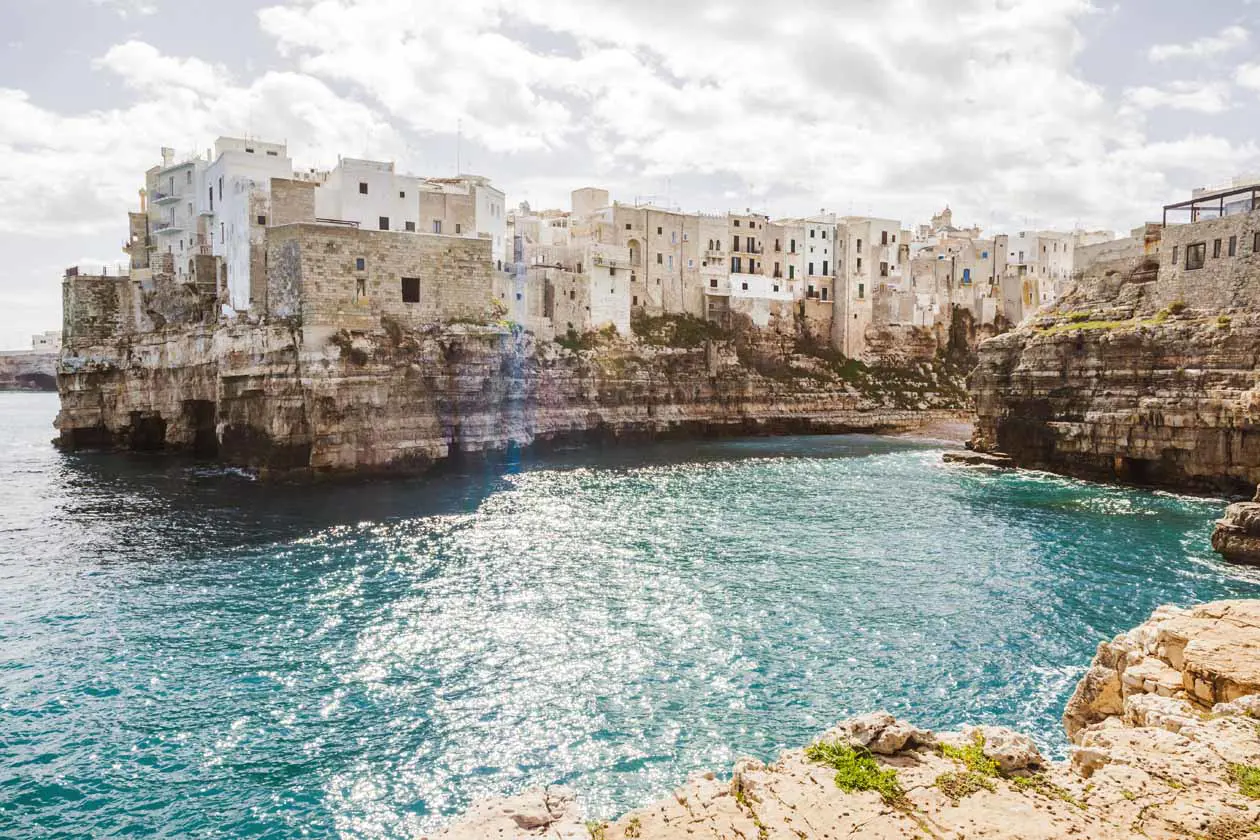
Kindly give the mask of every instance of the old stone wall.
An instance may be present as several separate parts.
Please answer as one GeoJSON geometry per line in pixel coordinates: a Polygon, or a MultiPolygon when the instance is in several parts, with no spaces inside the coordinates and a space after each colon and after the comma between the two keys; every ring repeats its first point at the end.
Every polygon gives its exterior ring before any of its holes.
{"type": "Polygon", "coordinates": [[[379,325],[382,315],[406,326],[419,326],[451,320],[486,320],[495,311],[489,239],[379,231],[368,231],[344,225],[297,224],[269,229],[266,259],[272,313],[279,316],[298,304],[303,326],[361,330],[379,325]],[[417,300],[404,300],[405,293],[417,300]]]}
{"type": "Polygon", "coordinates": [[[319,188],[316,182],[291,179],[272,178],[270,190],[271,200],[271,211],[270,225],[275,226],[287,225],[295,223],[315,221],[315,190],[319,188]]]}
{"type": "Polygon", "coordinates": [[[1150,301],[1156,309],[1178,301],[1205,310],[1223,311],[1242,308],[1253,310],[1260,309],[1260,222],[1260,211],[1182,225],[1171,225],[1165,228],[1159,251],[1159,283],[1150,289],[1150,301]],[[1203,247],[1204,263],[1202,268],[1188,268],[1187,253],[1195,244],[1203,247]]]}
{"type": "Polygon", "coordinates": [[[76,272],[65,274],[62,284],[63,310],[63,342],[67,344],[102,341],[130,332],[133,328],[131,313],[133,308],[131,280],[127,277],[96,275],[81,275],[76,272]]]}

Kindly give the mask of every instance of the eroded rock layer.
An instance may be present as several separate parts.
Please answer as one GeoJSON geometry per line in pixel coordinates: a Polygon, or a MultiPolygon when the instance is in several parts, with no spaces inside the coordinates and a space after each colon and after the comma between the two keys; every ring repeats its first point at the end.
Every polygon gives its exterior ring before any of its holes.
{"type": "Polygon", "coordinates": [[[974,448],[1010,454],[1020,465],[1087,477],[1205,492],[1249,495],[1260,479],[1260,318],[1255,313],[1260,287],[1260,256],[1239,257],[1238,276],[1229,281],[1192,283],[1190,273],[1172,271],[1158,259],[1098,265],[1052,310],[980,346],[978,365],[969,382],[978,410],[974,448]]]}
{"type": "Polygon", "coordinates": [[[1064,720],[1073,745],[1070,762],[1048,762],[1029,738],[1003,728],[977,727],[941,734],[922,731],[885,713],[869,714],[829,730],[807,749],[788,751],[769,765],[749,758],[737,762],[729,781],[710,773],[693,778],[667,798],[608,822],[584,820],[572,790],[553,788],[480,803],[438,836],[443,840],[527,838],[682,840],[729,838],[805,840],[828,838],[1006,838],[1013,840],[1064,838],[1244,838],[1260,829],[1260,601],[1212,603],[1189,610],[1161,607],[1147,623],[1101,647],[1070,703],[1064,720]]]}
{"type": "Polygon", "coordinates": [[[691,346],[671,347],[608,339],[595,348],[564,348],[506,328],[455,324],[417,332],[386,323],[370,333],[321,333],[282,326],[195,327],[154,331],[113,343],[75,345],[62,354],[59,377],[62,407],[57,423],[60,444],[67,448],[98,447],[184,450],[216,455],[227,463],[271,469],[309,468],[322,471],[419,468],[457,453],[482,452],[541,441],[702,435],[909,430],[928,422],[961,417],[965,397],[956,381],[927,367],[891,372],[880,383],[843,360],[791,353],[773,360],[728,341],[700,341],[691,346]]]}

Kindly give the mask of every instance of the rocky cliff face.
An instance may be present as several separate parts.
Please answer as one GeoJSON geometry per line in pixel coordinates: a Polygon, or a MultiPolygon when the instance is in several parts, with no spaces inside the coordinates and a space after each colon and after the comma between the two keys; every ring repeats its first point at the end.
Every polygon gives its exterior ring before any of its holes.
{"type": "Polygon", "coordinates": [[[1064,721],[1073,744],[1070,762],[1047,762],[1029,738],[1005,729],[975,726],[958,733],[931,734],[879,712],[850,721],[825,733],[809,748],[787,752],[768,765],[748,758],[737,763],[729,781],[710,773],[693,779],[667,798],[608,823],[583,820],[573,792],[558,787],[481,803],[437,837],[444,839],[529,838],[680,840],[699,837],[800,840],[828,838],[1008,838],[1014,840],[1153,838],[1244,838],[1260,831],[1260,601],[1212,603],[1188,610],[1163,607],[1144,625],[1101,646],[1069,705],[1064,721]]]}
{"type": "Polygon", "coordinates": [[[1100,264],[1055,309],[981,345],[978,364],[968,383],[976,400],[977,422],[974,447],[982,451],[1007,453],[1021,465],[1087,477],[1205,492],[1248,495],[1260,480],[1260,319],[1250,301],[1260,283],[1239,283],[1225,299],[1165,278],[1157,262],[1132,261],[1121,264],[1100,264]],[[1183,292],[1187,299],[1168,299],[1183,292]]]}
{"type": "Polygon", "coordinates": [[[160,330],[109,343],[77,344],[62,354],[59,379],[62,407],[57,423],[61,446],[183,450],[216,455],[227,463],[270,469],[417,469],[457,453],[483,452],[536,441],[690,435],[907,430],[930,421],[960,416],[966,398],[948,364],[873,371],[841,359],[784,348],[773,352],[747,342],[671,333],[670,342],[624,342],[609,336],[589,336],[573,347],[537,342],[528,334],[497,326],[453,325],[413,331],[385,321],[379,330],[355,334],[276,326],[194,327],[160,330]]]}
{"type": "Polygon", "coordinates": [[[18,352],[0,352],[0,390],[26,390],[49,391],[56,389],[57,356],[53,353],[26,351],[18,352]]]}
{"type": "Polygon", "coordinates": [[[1229,561],[1254,565],[1260,565],[1260,489],[1252,501],[1235,503],[1228,507],[1223,518],[1216,523],[1211,540],[1214,549],[1229,561]]]}

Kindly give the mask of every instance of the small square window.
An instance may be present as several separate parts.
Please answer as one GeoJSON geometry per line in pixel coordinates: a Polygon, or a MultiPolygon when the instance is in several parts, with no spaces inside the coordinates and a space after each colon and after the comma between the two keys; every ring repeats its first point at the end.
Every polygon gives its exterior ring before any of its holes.
{"type": "Polygon", "coordinates": [[[356,271],[365,271],[365,258],[359,256],[356,260],[356,271]]]}
{"type": "Polygon", "coordinates": [[[740,220],[737,219],[733,221],[734,227],[739,227],[740,225],[740,220]]]}
{"type": "Polygon", "coordinates": [[[386,231],[390,230],[390,222],[389,217],[383,216],[379,218],[379,230],[386,231]]]}
{"type": "Polygon", "coordinates": [[[359,182],[359,193],[364,195],[368,194],[368,184],[365,182],[359,182]]]}
{"type": "Polygon", "coordinates": [[[663,254],[659,253],[656,256],[656,260],[657,264],[663,264],[663,254]]]}
{"type": "Polygon", "coordinates": [[[718,282],[717,278],[710,278],[709,284],[711,288],[718,288],[718,282]]]}
{"type": "Polygon", "coordinates": [[[399,194],[399,198],[401,199],[405,199],[406,195],[405,191],[400,191],[399,194]]]}
{"type": "Polygon", "coordinates": [[[407,221],[405,224],[405,230],[408,232],[416,232],[416,227],[415,222],[411,221],[407,221]]]}
{"type": "Polygon", "coordinates": [[[420,303],[420,279],[412,277],[403,277],[401,280],[401,291],[403,303],[420,303]]]}
{"type": "Polygon", "coordinates": [[[257,215],[257,224],[261,226],[266,226],[266,215],[257,215]]]}
{"type": "Polygon", "coordinates": [[[631,223],[626,223],[625,225],[625,229],[627,230],[631,230],[633,228],[632,227],[631,223]]]}
{"type": "Polygon", "coordinates": [[[662,235],[663,231],[662,227],[658,226],[657,231],[658,235],[662,235]]]}
{"type": "Polygon", "coordinates": [[[741,285],[741,289],[745,291],[749,290],[748,289],[748,283],[746,282],[742,282],[741,285]]]}

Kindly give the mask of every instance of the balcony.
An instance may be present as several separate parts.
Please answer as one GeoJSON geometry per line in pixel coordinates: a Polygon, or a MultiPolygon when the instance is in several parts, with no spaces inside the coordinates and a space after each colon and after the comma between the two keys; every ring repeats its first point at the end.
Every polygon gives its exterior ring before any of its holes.
{"type": "Polygon", "coordinates": [[[170,234],[184,231],[184,228],[181,224],[173,222],[167,222],[157,222],[152,225],[153,232],[159,234],[170,234]]]}
{"type": "Polygon", "coordinates": [[[173,203],[179,200],[180,196],[176,194],[158,191],[155,191],[151,197],[152,203],[156,205],[163,205],[173,203]]]}

